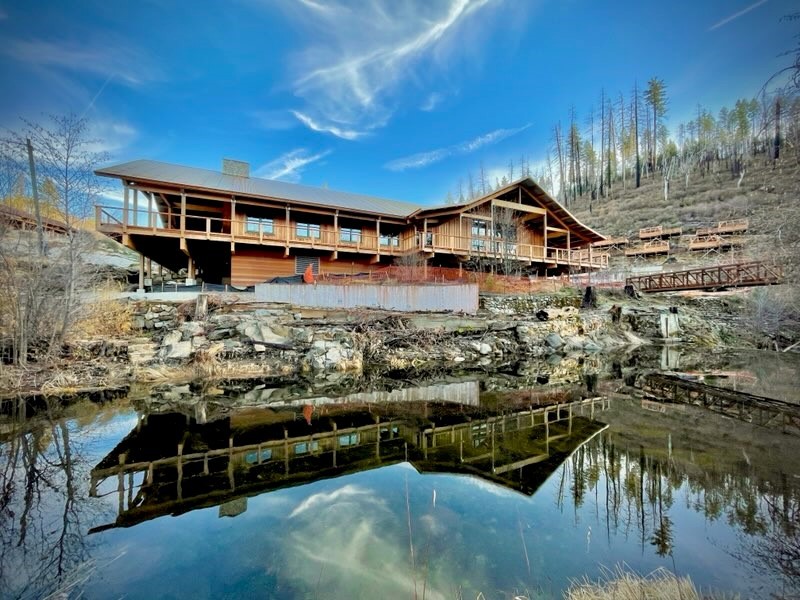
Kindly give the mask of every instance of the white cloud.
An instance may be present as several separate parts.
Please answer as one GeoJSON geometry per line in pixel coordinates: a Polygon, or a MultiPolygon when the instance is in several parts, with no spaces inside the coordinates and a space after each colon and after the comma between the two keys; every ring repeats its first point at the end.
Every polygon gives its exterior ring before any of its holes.
{"type": "Polygon", "coordinates": [[[350,484],[344,486],[331,492],[321,492],[311,495],[301,503],[290,513],[289,518],[293,518],[311,509],[315,509],[323,505],[336,503],[337,504],[360,497],[364,500],[368,500],[372,494],[366,489],[350,484]]]}
{"type": "Polygon", "coordinates": [[[296,118],[310,129],[314,131],[330,133],[337,137],[348,140],[353,140],[363,136],[365,132],[352,129],[347,129],[331,124],[323,124],[316,121],[309,116],[298,111],[291,111],[296,118]]]}
{"type": "Polygon", "coordinates": [[[254,171],[254,176],[270,179],[279,179],[291,182],[296,182],[300,180],[301,173],[308,165],[321,159],[329,155],[332,151],[328,150],[314,154],[309,154],[307,150],[302,148],[298,148],[290,151],[263,165],[254,171]]]}
{"type": "Polygon", "coordinates": [[[469,154],[485,146],[494,144],[517,134],[528,128],[530,124],[512,129],[498,129],[478,136],[470,140],[449,146],[415,154],[393,160],[385,164],[386,168],[393,171],[403,171],[408,169],[421,168],[453,156],[469,154]]]}
{"type": "Polygon", "coordinates": [[[366,0],[358,4],[357,11],[345,0],[325,2],[318,0],[304,0],[292,6],[299,25],[310,30],[315,43],[293,60],[294,72],[298,74],[293,82],[294,94],[304,102],[295,115],[308,127],[348,139],[356,139],[368,132],[385,124],[396,109],[400,93],[406,93],[410,85],[422,86],[426,77],[436,77],[436,53],[467,52],[462,40],[469,39],[472,47],[479,33],[467,31],[468,26],[486,31],[486,23],[467,18],[486,5],[497,0],[446,0],[421,4],[405,0],[366,0]]]}
{"type": "Polygon", "coordinates": [[[107,78],[113,77],[117,80],[129,86],[137,86],[147,81],[159,79],[160,73],[141,52],[117,39],[96,40],[79,43],[68,41],[49,41],[41,39],[17,39],[7,39],[0,47],[0,53],[17,61],[45,69],[64,70],[88,73],[107,78]]]}
{"type": "Polygon", "coordinates": [[[761,5],[766,3],[769,0],[760,0],[745,8],[721,20],[709,28],[708,31],[712,31],[723,26],[736,19],[748,13],[761,5]]]}
{"type": "Polygon", "coordinates": [[[120,121],[102,120],[90,121],[88,137],[91,141],[86,149],[93,152],[100,152],[112,154],[129,146],[138,138],[139,133],[137,129],[128,123],[120,121]]]}

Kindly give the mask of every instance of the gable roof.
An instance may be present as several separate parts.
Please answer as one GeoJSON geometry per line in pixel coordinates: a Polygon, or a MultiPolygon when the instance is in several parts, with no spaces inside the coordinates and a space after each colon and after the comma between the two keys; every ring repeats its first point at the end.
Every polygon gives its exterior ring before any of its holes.
{"type": "Polygon", "coordinates": [[[341,208],[360,212],[404,218],[419,210],[418,205],[388,199],[254,177],[244,177],[226,174],[210,170],[149,160],[137,160],[96,170],[97,175],[142,182],[167,184],[175,186],[234,195],[277,200],[286,200],[328,208],[341,208]]]}
{"type": "Polygon", "coordinates": [[[525,189],[545,208],[568,226],[575,230],[579,235],[592,242],[605,240],[607,238],[581,222],[556,200],[553,198],[530,177],[524,177],[479,198],[465,202],[421,209],[413,217],[422,218],[435,214],[442,215],[461,212],[465,210],[484,203],[500,196],[518,187],[525,189]]]}

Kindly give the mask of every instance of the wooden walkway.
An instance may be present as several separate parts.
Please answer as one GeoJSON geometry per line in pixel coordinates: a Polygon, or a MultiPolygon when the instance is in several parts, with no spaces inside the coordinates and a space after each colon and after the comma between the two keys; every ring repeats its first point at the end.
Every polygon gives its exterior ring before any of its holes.
{"type": "Polygon", "coordinates": [[[760,262],[747,262],[725,265],[720,265],[687,270],[661,273],[627,278],[625,283],[632,286],[641,292],[655,292],[693,290],[715,290],[733,287],[746,287],[779,284],[783,282],[782,268],[760,262]]]}
{"type": "Polygon", "coordinates": [[[774,399],[682,379],[676,376],[659,373],[653,373],[642,377],[636,385],[652,399],[664,402],[690,404],[704,407],[720,414],[761,426],[780,428],[783,432],[800,435],[800,404],[793,404],[774,399]]]}

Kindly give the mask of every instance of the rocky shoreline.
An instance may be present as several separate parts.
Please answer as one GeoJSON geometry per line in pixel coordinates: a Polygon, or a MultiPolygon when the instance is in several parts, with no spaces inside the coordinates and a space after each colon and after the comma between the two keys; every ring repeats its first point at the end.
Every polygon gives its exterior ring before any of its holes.
{"type": "Polygon", "coordinates": [[[560,364],[561,375],[568,380],[571,366],[601,355],[647,344],[676,344],[698,346],[719,346],[736,337],[736,306],[725,299],[687,300],[678,297],[631,299],[615,293],[600,293],[596,307],[581,310],[578,290],[564,295],[482,296],[480,312],[474,316],[442,313],[398,313],[365,309],[356,311],[305,309],[285,305],[245,304],[209,297],[209,308],[198,312],[196,303],[137,300],[130,303],[131,334],[124,339],[76,340],[70,345],[67,356],[57,368],[58,376],[45,371],[16,389],[6,390],[6,396],[35,393],[63,395],[89,389],[111,388],[168,381],[182,382],[264,377],[332,382],[367,376],[412,377],[427,373],[504,370],[513,364],[516,371],[535,373],[550,370],[560,364]]]}

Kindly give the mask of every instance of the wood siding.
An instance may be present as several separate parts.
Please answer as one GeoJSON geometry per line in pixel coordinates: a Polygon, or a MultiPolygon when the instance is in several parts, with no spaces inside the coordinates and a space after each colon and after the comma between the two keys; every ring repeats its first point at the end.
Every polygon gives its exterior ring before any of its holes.
{"type": "MultiPolygon", "coordinates": [[[[266,249],[237,249],[236,254],[231,257],[231,284],[238,286],[245,286],[263,282],[276,276],[290,276],[295,274],[296,255],[285,256],[283,252],[271,252],[266,249]]],[[[357,260],[333,260],[325,256],[320,256],[320,273],[343,274],[360,273],[370,271],[381,265],[371,264],[368,258],[357,260]]]]}

